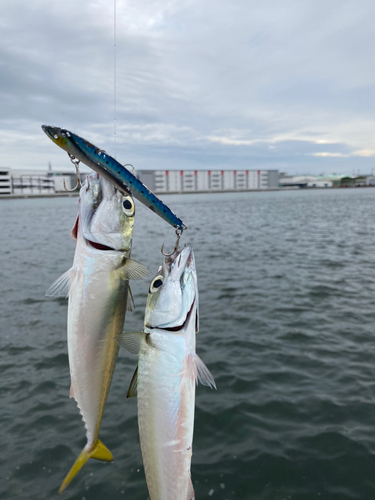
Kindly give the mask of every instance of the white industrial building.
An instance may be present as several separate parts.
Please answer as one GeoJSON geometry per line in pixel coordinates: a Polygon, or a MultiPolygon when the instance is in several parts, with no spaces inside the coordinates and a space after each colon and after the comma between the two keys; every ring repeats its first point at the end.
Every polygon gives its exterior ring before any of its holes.
{"type": "MultiPolygon", "coordinates": [[[[251,190],[262,190],[278,188],[279,174],[277,170],[137,170],[136,175],[148,188],[157,193],[205,192],[251,190]]],[[[44,195],[65,192],[64,180],[68,189],[72,189],[76,184],[76,176],[74,172],[62,172],[42,170],[38,171],[26,170],[17,170],[0,167],[0,195],[44,195]]],[[[81,173],[82,182],[87,173],[81,173]]]]}
{"type": "Polygon", "coordinates": [[[11,194],[12,192],[12,181],[9,169],[1,168],[0,169],[0,195],[3,194],[11,194]]]}
{"type": "MultiPolygon", "coordinates": [[[[74,172],[54,172],[45,170],[15,169],[0,167],[0,195],[46,195],[53,194],[57,192],[66,192],[63,183],[64,179],[68,189],[73,188],[76,184],[76,176],[74,172]]],[[[82,174],[82,179],[88,174],[82,174]]]]}
{"type": "Polygon", "coordinates": [[[55,192],[55,186],[53,178],[49,175],[47,171],[16,170],[12,170],[8,168],[0,167],[0,195],[19,194],[49,194],[55,192]]]}
{"type": "Polygon", "coordinates": [[[202,192],[217,191],[226,191],[249,190],[278,188],[279,174],[277,170],[154,170],[138,170],[136,173],[137,177],[150,189],[156,193],[202,192]]]}

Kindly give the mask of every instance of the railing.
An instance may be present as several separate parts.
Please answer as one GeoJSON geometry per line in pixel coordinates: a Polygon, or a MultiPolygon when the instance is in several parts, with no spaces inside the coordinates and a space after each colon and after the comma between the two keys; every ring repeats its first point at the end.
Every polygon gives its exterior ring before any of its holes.
{"type": "Polygon", "coordinates": [[[23,194],[32,194],[51,193],[55,193],[55,186],[54,179],[50,177],[45,176],[33,175],[22,175],[18,177],[12,177],[11,180],[12,187],[11,192],[14,194],[20,193],[23,194]]]}

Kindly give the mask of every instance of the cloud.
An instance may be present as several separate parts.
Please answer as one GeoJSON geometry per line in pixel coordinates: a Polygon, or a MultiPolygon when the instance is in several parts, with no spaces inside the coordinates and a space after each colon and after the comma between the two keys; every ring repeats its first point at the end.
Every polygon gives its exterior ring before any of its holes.
{"type": "Polygon", "coordinates": [[[215,142],[225,145],[238,146],[250,146],[261,142],[265,142],[264,140],[256,139],[253,140],[235,139],[227,137],[209,136],[207,138],[208,141],[215,142]]]}
{"type": "Polygon", "coordinates": [[[238,146],[252,146],[256,144],[275,144],[290,141],[305,142],[315,144],[334,144],[338,141],[333,140],[318,138],[311,135],[295,132],[289,132],[291,133],[277,135],[272,137],[265,138],[243,139],[221,136],[208,136],[207,139],[208,141],[215,142],[225,145],[238,146]]]}
{"type": "Polygon", "coordinates": [[[375,36],[372,25],[372,0],[342,2],[318,0],[314,2],[237,0],[233,2],[186,0],[117,0],[117,80],[116,107],[117,141],[114,143],[114,29],[113,4],[103,0],[52,2],[45,0],[15,0],[4,4],[0,24],[2,35],[0,46],[0,165],[40,167],[52,161],[53,165],[66,166],[65,155],[44,137],[39,127],[43,123],[66,127],[140,168],[162,164],[164,168],[172,168],[177,164],[198,168],[257,166],[294,171],[318,172],[322,161],[327,172],[330,167],[337,172],[337,161],[347,162],[346,169],[363,161],[363,169],[368,167],[375,148],[375,75],[370,64],[375,36]]]}
{"type": "Polygon", "coordinates": [[[346,158],[350,157],[350,155],[341,153],[323,152],[317,152],[315,153],[311,153],[312,156],[328,158],[346,158]]]}
{"type": "Polygon", "coordinates": [[[373,150],[356,150],[358,151],[354,151],[349,154],[345,154],[336,152],[319,152],[311,153],[312,156],[331,158],[339,157],[343,158],[356,157],[363,157],[367,158],[374,157],[375,155],[375,151],[373,150]]]}
{"type": "Polygon", "coordinates": [[[354,151],[352,155],[354,156],[367,157],[374,157],[375,155],[375,150],[357,150],[359,151],[354,151]]]}

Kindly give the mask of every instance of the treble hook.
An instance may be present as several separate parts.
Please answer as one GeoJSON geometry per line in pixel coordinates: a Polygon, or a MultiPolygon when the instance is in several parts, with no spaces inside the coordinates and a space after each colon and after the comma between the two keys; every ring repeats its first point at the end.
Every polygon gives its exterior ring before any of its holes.
{"type": "Polygon", "coordinates": [[[70,160],[73,164],[75,166],[76,172],[77,181],[76,186],[72,189],[68,189],[66,186],[65,181],[65,177],[63,180],[64,189],[68,192],[72,192],[77,190],[81,184],[81,180],[80,176],[79,167],[80,160],[68,153],[70,160]]]}
{"type": "Polygon", "coordinates": [[[181,236],[183,232],[183,229],[177,228],[175,232],[177,237],[176,240],[175,244],[174,249],[171,254],[165,253],[164,252],[164,243],[161,248],[161,252],[165,257],[169,257],[173,255],[178,249],[179,245],[179,241],[181,236]]]}

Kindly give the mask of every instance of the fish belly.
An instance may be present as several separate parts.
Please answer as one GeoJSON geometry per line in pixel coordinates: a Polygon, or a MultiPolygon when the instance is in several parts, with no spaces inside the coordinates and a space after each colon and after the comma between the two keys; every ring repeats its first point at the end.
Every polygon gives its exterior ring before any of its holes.
{"type": "Polygon", "coordinates": [[[187,372],[187,361],[181,349],[181,338],[174,347],[171,340],[169,346],[171,354],[150,347],[140,354],[138,369],[138,418],[141,447],[146,479],[151,500],[189,500],[195,498],[190,476],[194,419],[195,389],[195,381],[187,372]]]}
{"type": "Polygon", "coordinates": [[[119,346],[116,339],[123,329],[125,317],[128,283],[121,280],[111,274],[103,272],[93,273],[78,272],[69,295],[68,318],[68,349],[71,380],[71,395],[76,401],[83,419],[87,432],[88,446],[95,445],[97,440],[102,416],[118,354],[119,346]]]}

